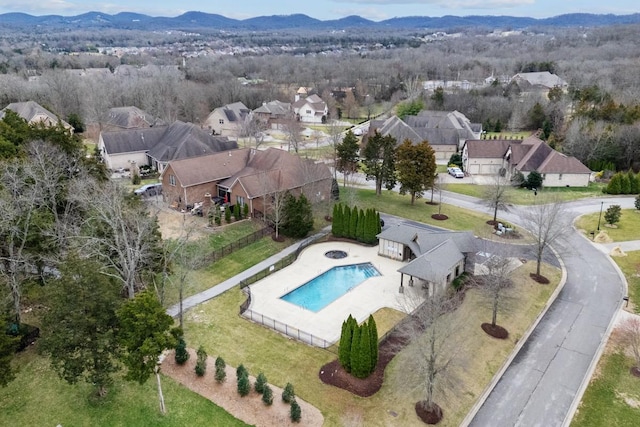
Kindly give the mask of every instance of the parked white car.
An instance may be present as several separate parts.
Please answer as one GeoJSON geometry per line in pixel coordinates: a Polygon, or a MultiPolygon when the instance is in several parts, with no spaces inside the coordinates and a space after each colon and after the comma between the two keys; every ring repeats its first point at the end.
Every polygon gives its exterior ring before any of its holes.
{"type": "Polygon", "coordinates": [[[448,167],[447,169],[449,174],[454,177],[457,178],[464,178],[464,174],[462,170],[460,168],[456,167],[448,167]]]}

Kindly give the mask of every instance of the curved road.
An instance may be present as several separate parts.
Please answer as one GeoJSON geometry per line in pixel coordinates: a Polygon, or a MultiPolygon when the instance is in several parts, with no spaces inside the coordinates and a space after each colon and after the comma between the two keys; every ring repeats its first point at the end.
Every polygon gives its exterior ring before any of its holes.
{"type": "MultiPolygon", "coordinates": [[[[581,398],[584,382],[589,380],[592,370],[592,365],[607,334],[608,329],[622,303],[626,285],[612,261],[600,250],[572,227],[568,234],[553,245],[565,264],[567,277],[564,287],[472,419],[469,425],[482,427],[541,426],[561,426],[570,422],[575,408],[574,404],[581,398]]],[[[572,219],[584,213],[595,212],[612,204],[620,204],[624,208],[633,208],[633,198],[604,198],[600,199],[588,199],[566,203],[572,219]]],[[[467,208],[486,211],[478,199],[448,193],[443,202],[467,208]]],[[[501,212],[500,217],[517,224],[519,208],[514,208],[510,213],[501,212]]]]}

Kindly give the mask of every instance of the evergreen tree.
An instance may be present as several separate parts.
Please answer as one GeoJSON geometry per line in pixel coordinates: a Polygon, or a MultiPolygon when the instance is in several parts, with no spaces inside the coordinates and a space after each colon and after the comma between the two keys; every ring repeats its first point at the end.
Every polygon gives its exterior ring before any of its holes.
{"type": "Polygon", "coordinates": [[[343,332],[341,336],[339,351],[339,360],[344,369],[348,372],[351,372],[351,351],[352,345],[355,320],[350,314],[348,318],[343,324],[343,332]]]}
{"type": "Polygon", "coordinates": [[[640,193],[640,183],[638,180],[638,176],[630,169],[627,174],[630,184],[630,193],[628,194],[636,194],[640,193]]]}
{"type": "Polygon", "coordinates": [[[411,204],[413,205],[416,198],[422,197],[422,193],[428,189],[433,187],[437,172],[434,152],[428,141],[423,141],[419,144],[415,145],[408,139],[397,148],[397,158],[396,167],[398,176],[398,180],[401,184],[399,192],[401,195],[410,194],[411,198],[411,204]]]}
{"type": "Polygon", "coordinates": [[[371,338],[370,333],[367,322],[364,322],[360,327],[360,332],[359,351],[360,355],[359,360],[360,366],[358,370],[359,378],[364,378],[371,374],[371,369],[372,362],[371,353],[371,338]]]}
{"type": "Polygon", "coordinates": [[[294,398],[291,402],[290,413],[290,418],[293,422],[297,423],[300,422],[301,416],[301,409],[299,405],[295,399],[294,398]]]}
{"type": "Polygon", "coordinates": [[[7,329],[7,326],[4,318],[0,317],[0,387],[3,387],[9,384],[15,377],[15,373],[11,365],[11,360],[12,360],[19,342],[19,338],[6,333],[7,329]]]}
{"type": "Polygon", "coordinates": [[[244,218],[248,218],[249,214],[249,205],[245,203],[243,206],[243,216],[244,218]]]}
{"type": "Polygon", "coordinates": [[[178,365],[183,365],[186,363],[190,356],[187,350],[186,342],[183,337],[179,337],[175,350],[175,360],[178,365]]]}
{"type": "Polygon", "coordinates": [[[264,389],[267,384],[267,379],[264,373],[260,372],[257,377],[254,386],[255,391],[258,393],[262,394],[264,391],[264,389]]]}
{"type": "Polygon", "coordinates": [[[243,364],[240,364],[236,369],[236,374],[237,378],[238,378],[243,375],[244,375],[248,376],[248,372],[246,368],[245,368],[243,364]]]}
{"type": "Polygon", "coordinates": [[[357,236],[357,231],[358,219],[359,215],[358,208],[354,206],[350,216],[349,230],[348,237],[351,239],[355,239],[357,236]]]}
{"type": "Polygon", "coordinates": [[[620,219],[621,215],[621,206],[619,205],[611,205],[606,211],[604,216],[607,223],[611,225],[614,225],[618,223],[620,219]]]}
{"type": "Polygon", "coordinates": [[[364,211],[360,208],[359,212],[356,237],[359,242],[364,242],[365,228],[365,216],[364,211]]]}
{"type": "Polygon", "coordinates": [[[338,227],[336,225],[339,219],[338,216],[339,216],[338,211],[338,204],[333,205],[332,220],[331,232],[333,236],[337,236],[337,229],[338,227]]]}
{"type": "Polygon", "coordinates": [[[630,194],[631,188],[631,182],[630,182],[628,174],[620,172],[620,193],[623,194],[630,194]]]}
{"type": "Polygon", "coordinates": [[[358,378],[362,378],[361,370],[362,366],[361,357],[362,353],[361,348],[361,329],[356,323],[353,333],[351,348],[351,374],[358,378]]]}
{"type": "Polygon", "coordinates": [[[346,186],[348,180],[348,176],[356,172],[358,168],[358,154],[359,148],[358,139],[350,129],[346,134],[342,142],[336,145],[336,169],[344,175],[344,185],[346,186]]]}
{"type": "Polygon", "coordinates": [[[285,403],[291,403],[294,399],[295,401],[295,393],[293,385],[291,383],[287,383],[284,389],[283,388],[282,399],[285,403]]]}
{"type": "Polygon", "coordinates": [[[241,397],[245,397],[246,396],[250,393],[251,387],[251,386],[248,375],[241,375],[237,380],[237,389],[238,393],[241,397]]]}
{"type": "Polygon", "coordinates": [[[195,368],[195,372],[197,376],[204,376],[206,372],[207,353],[206,352],[203,346],[200,346],[197,351],[197,360],[195,368]]]}
{"type": "Polygon", "coordinates": [[[621,173],[617,173],[612,176],[612,177],[606,188],[606,193],[614,195],[620,194],[621,192],[621,173]]]}
{"type": "Polygon", "coordinates": [[[351,216],[351,209],[348,205],[344,205],[343,207],[342,228],[341,227],[342,232],[341,237],[345,237],[348,238],[349,236],[349,231],[351,216]]]}
{"type": "Polygon", "coordinates": [[[225,221],[227,224],[231,222],[231,208],[228,206],[226,206],[225,211],[225,221]]]}
{"type": "Polygon", "coordinates": [[[361,151],[363,157],[362,162],[363,168],[366,175],[366,180],[375,180],[376,184],[376,195],[380,196],[383,185],[389,190],[394,188],[396,181],[396,174],[395,170],[396,152],[395,148],[396,144],[396,139],[392,136],[382,136],[377,130],[374,135],[369,137],[365,146],[361,151]]]}
{"type": "Polygon", "coordinates": [[[223,383],[226,379],[226,364],[224,360],[220,357],[218,356],[215,361],[215,378],[216,382],[221,383],[223,383]]]}
{"type": "Polygon", "coordinates": [[[526,186],[529,190],[534,188],[539,189],[542,187],[543,179],[542,175],[539,172],[535,171],[531,171],[527,177],[526,182],[526,186]]]}
{"type": "Polygon", "coordinates": [[[377,234],[381,233],[382,229],[381,221],[379,212],[378,211],[377,216],[376,225],[377,231],[376,235],[377,234]]]}
{"type": "Polygon", "coordinates": [[[262,396],[262,400],[264,404],[268,406],[272,405],[273,401],[273,392],[271,388],[268,384],[265,384],[263,389],[262,396]]]}
{"type": "Polygon", "coordinates": [[[368,321],[370,337],[371,351],[371,372],[373,372],[377,366],[379,346],[378,348],[378,337],[377,326],[375,320],[372,315],[370,315],[368,321]]]}
{"type": "Polygon", "coordinates": [[[289,193],[285,196],[284,213],[284,217],[286,218],[286,222],[282,225],[282,233],[290,237],[297,238],[305,237],[313,227],[313,213],[311,205],[309,201],[303,193],[297,198],[289,193]]]}
{"type": "Polygon", "coordinates": [[[241,218],[241,216],[240,205],[236,203],[234,206],[233,211],[233,216],[236,221],[240,220],[241,218]]]}

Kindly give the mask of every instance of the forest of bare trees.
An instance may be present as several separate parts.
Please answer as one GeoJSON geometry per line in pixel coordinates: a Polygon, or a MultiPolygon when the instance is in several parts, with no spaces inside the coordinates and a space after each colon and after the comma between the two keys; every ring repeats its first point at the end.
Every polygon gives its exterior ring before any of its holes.
{"type": "Polygon", "coordinates": [[[418,40],[396,46],[383,35],[384,43],[374,46],[375,37],[369,36],[367,45],[356,45],[353,39],[340,40],[290,35],[287,43],[293,46],[323,45],[324,51],[298,55],[282,49],[259,50],[237,54],[209,54],[185,59],[180,52],[223,44],[237,43],[238,49],[263,45],[265,38],[237,35],[221,40],[201,40],[194,36],[164,35],[133,32],[118,35],[110,31],[90,37],[86,32],[76,32],[71,35],[42,35],[50,43],[13,43],[15,35],[4,35],[0,41],[0,105],[18,101],[34,100],[64,118],[77,113],[85,123],[99,123],[109,107],[136,106],[168,122],[176,120],[201,123],[213,108],[241,100],[251,110],[270,100],[292,101],[294,88],[305,86],[326,97],[338,88],[354,88],[343,99],[330,100],[331,114],[366,119],[374,110],[384,111],[406,98],[422,97],[427,109],[459,110],[475,123],[501,123],[504,130],[533,129],[543,125],[550,129],[546,137],[551,144],[589,164],[612,162],[619,169],[639,166],[635,147],[640,139],[639,117],[640,74],[634,71],[640,54],[639,34],[635,26],[615,26],[589,29],[577,28],[537,30],[504,36],[481,34],[477,31],[425,42],[424,34],[402,34],[403,40],[418,40]],[[489,77],[511,77],[518,71],[551,71],[569,83],[569,91],[550,98],[543,95],[522,95],[517,88],[507,84],[481,85],[489,77]],[[418,82],[427,80],[468,81],[478,86],[471,90],[449,89],[436,101],[431,93],[425,93],[418,82]],[[134,54],[124,53],[120,57],[95,53],[96,47],[105,43],[154,47],[134,54]],[[45,46],[66,44],[66,49],[83,43],[82,34],[88,37],[84,44],[91,52],[63,55],[45,46]],[[531,115],[536,107],[540,113],[540,121],[531,115]]]}

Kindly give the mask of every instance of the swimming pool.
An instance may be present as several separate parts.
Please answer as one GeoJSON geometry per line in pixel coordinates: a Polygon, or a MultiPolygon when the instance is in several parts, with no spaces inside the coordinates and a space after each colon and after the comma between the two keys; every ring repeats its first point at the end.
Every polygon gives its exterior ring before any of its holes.
{"type": "Polygon", "coordinates": [[[381,275],[377,269],[370,263],[363,263],[350,265],[334,267],[330,269],[292,291],[279,298],[283,300],[315,312],[319,311],[369,278],[381,275]]]}

